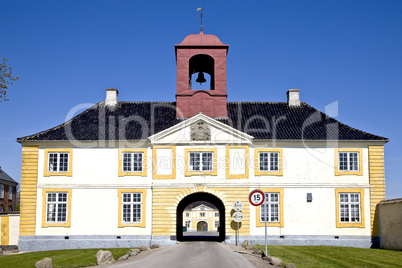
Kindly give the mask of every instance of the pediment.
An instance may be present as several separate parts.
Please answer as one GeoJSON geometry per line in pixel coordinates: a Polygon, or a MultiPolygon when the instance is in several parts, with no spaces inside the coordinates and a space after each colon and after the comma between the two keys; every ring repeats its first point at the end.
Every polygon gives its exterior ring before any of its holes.
{"type": "Polygon", "coordinates": [[[212,118],[200,113],[163,131],[151,136],[148,138],[152,144],[230,144],[252,144],[253,137],[247,134],[229,126],[212,118]]]}
{"type": "Polygon", "coordinates": [[[202,204],[203,205],[200,205],[192,209],[192,211],[213,211],[213,209],[207,206],[202,204]]]}

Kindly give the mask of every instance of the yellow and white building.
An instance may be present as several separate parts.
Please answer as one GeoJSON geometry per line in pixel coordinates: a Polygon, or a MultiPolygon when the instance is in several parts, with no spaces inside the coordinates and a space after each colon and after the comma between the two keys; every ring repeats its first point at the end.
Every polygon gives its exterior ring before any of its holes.
{"type": "Polygon", "coordinates": [[[287,102],[227,102],[226,77],[226,59],[228,48],[215,35],[188,35],[176,48],[177,76],[176,102],[132,102],[118,101],[118,91],[107,88],[106,99],[59,126],[17,140],[22,146],[21,209],[19,246],[21,251],[31,251],[72,248],[132,247],[154,243],[168,245],[188,239],[183,234],[183,224],[186,219],[185,208],[194,201],[211,202],[219,213],[208,226],[221,226],[216,240],[235,244],[235,225],[231,218],[233,201],[242,201],[244,218],[240,226],[240,240],[246,239],[255,244],[264,242],[264,229],[265,209],[249,205],[248,197],[251,190],[262,189],[267,196],[269,244],[296,245],[331,245],[369,247],[378,237],[376,204],[385,198],[384,146],[389,140],[349,127],[326,115],[299,100],[299,90],[292,89],[287,92],[287,102]],[[194,81],[198,73],[197,81],[204,81],[203,74],[209,74],[210,90],[197,90],[194,81]]]}
{"type": "Polygon", "coordinates": [[[183,213],[183,227],[185,226],[187,232],[212,231],[218,231],[220,223],[219,216],[219,210],[215,209],[203,204],[191,209],[185,209],[183,213]]]}

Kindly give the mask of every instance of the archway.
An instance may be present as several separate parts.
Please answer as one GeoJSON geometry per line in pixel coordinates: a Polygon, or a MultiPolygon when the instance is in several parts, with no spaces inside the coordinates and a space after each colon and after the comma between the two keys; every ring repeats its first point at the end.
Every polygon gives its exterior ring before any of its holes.
{"type": "Polygon", "coordinates": [[[199,221],[197,224],[197,231],[208,231],[208,226],[207,222],[203,221],[199,221]]]}
{"type": "Polygon", "coordinates": [[[199,193],[194,193],[182,199],[180,203],[178,204],[177,209],[176,216],[177,220],[176,225],[176,233],[177,241],[216,241],[221,242],[225,240],[225,208],[223,202],[217,197],[211,194],[202,192],[197,192],[199,193]],[[183,236],[183,212],[186,207],[190,204],[197,201],[205,201],[210,203],[214,205],[218,209],[219,213],[219,236],[183,236]]]}

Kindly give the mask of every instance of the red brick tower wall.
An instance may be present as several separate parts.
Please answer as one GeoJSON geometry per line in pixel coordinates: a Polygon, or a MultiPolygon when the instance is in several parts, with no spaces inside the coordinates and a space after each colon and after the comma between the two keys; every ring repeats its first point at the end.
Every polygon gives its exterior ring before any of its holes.
{"type": "Polygon", "coordinates": [[[227,72],[227,54],[229,46],[224,44],[214,35],[205,35],[202,33],[187,36],[181,43],[175,46],[176,52],[177,74],[176,97],[176,116],[179,118],[189,118],[201,112],[208,116],[216,118],[219,117],[227,117],[227,84],[226,80],[227,72]],[[195,90],[189,89],[189,63],[192,56],[203,54],[211,56],[214,60],[214,89],[208,90],[195,90]]]}

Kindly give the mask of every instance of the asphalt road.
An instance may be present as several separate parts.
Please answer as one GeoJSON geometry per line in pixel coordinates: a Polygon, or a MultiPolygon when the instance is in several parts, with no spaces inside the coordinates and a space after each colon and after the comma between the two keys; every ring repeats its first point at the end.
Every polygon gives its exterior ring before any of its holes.
{"type": "Polygon", "coordinates": [[[197,241],[195,242],[184,242],[179,245],[171,246],[162,248],[138,260],[130,261],[130,259],[124,262],[119,262],[106,267],[115,268],[141,267],[162,268],[196,268],[200,267],[205,268],[215,268],[213,267],[222,268],[228,267],[233,268],[256,268],[248,260],[228,246],[224,244],[216,242],[197,241]]]}

